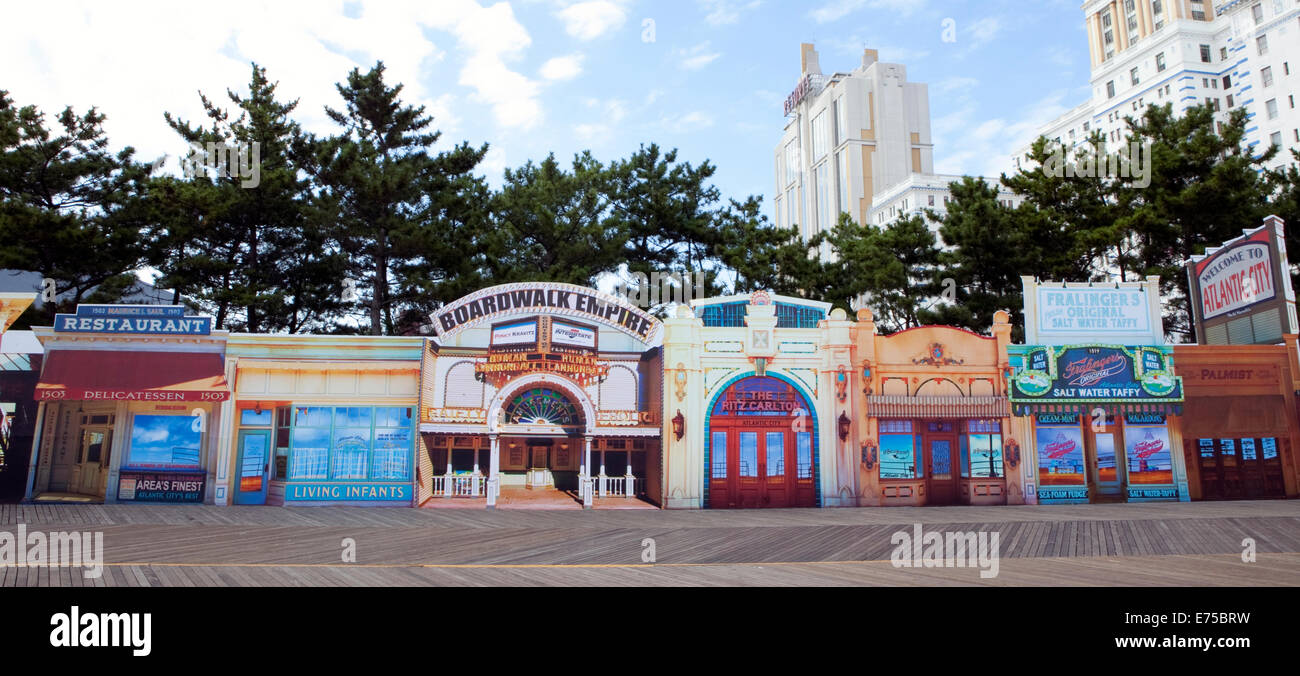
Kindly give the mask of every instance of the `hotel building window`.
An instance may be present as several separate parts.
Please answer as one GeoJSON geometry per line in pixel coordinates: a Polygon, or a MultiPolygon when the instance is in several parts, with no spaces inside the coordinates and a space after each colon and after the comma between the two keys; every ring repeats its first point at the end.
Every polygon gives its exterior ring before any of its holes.
{"type": "Polygon", "coordinates": [[[1252,6],[1251,10],[1255,25],[1261,24],[1263,20],[1263,10],[1262,3],[1252,6]]]}
{"type": "Polygon", "coordinates": [[[816,170],[817,220],[820,231],[828,231],[831,227],[831,215],[832,209],[830,199],[830,163],[822,162],[816,170]]]}
{"type": "Polygon", "coordinates": [[[1224,76],[1222,81],[1223,89],[1227,89],[1231,88],[1231,76],[1224,76]]]}
{"type": "Polygon", "coordinates": [[[1262,35],[1256,39],[1258,55],[1262,56],[1268,54],[1268,46],[1267,35],[1262,35]]]}
{"type": "Polygon", "coordinates": [[[1210,45],[1201,44],[1200,47],[1200,53],[1201,61],[1205,63],[1212,63],[1212,58],[1210,45]]]}
{"type": "Polygon", "coordinates": [[[1271,67],[1265,67],[1260,70],[1261,80],[1262,87],[1271,87],[1273,84],[1273,76],[1271,67]]]}
{"type": "Polygon", "coordinates": [[[1113,19],[1109,9],[1103,12],[1101,21],[1102,21],[1105,55],[1105,59],[1109,59],[1113,57],[1115,52],[1114,39],[1113,19]]]}
{"type": "Polygon", "coordinates": [[[1139,70],[1136,66],[1130,70],[1130,79],[1132,85],[1137,85],[1140,83],[1139,74],[1139,70]]]}
{"type": "Polygon", "coordinates": [[[1156,55],[1155,61],[1158,72],[1163,72],[1166,68],[1165,55],[1162,53],[1156,55]]]}
{"type": "Polygon", "coordinates": [[[1272,99],[1266,102],[1266,108],[1268,119],[1272,120],[1278,118],[1278,107],[1276,99],[1272,99]]]}
{"type": "Polygon", "coordinates": [[[1270,139],[1271,144],[1273,147],[1281,149],[1282,145],[1282,136],[1281,132],[1275,132],[1271,134],[1270,139]]]}
{"type": "Polygon", "coordinates": [[[1115,86],[1113,81],[1109,81],[1106,86],[1107,96],[1109,98],[1113,98],[1115,95],[1115,86]]]}
{"type": "Polygon", "coordinates": [[[1191,15],[1194,20],[1202,21],[1206,20],[1206,16],[1203,3],[1197,0],[1193,0],[1191,7],[1191,15]]]}
{"type": "Polygon", "coordinates": [[[1126,15],[1127,33],[1129,45],[1137,43],[1140,37],[1138,30],[1138,20],[1136,10],[1136,4],[1135,0],[1125,0],[1124,5],[1126,15]]]}
{"type": "Polygon", "coordinates": [[[826,115],[825,111],[823,111],[815,116],[813,122],[813,162],[819,161],[826,155],[828,146],[827,140],[827,132],[828,134],[826,115]]]}
{"type": "Polygon", "coordinates": [[[839,208],[840,212],[849,212],[849,206],[851,197],[850,184],[850,175],[847,152],[841,151],[837,153],[837,158],[836,162],[839,181],[839,208]]]}

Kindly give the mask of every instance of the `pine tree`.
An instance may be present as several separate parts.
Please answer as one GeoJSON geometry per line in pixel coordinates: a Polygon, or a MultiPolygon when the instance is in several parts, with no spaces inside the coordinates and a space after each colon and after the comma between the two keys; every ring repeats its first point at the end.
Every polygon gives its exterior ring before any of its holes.
{"type": "Polygon", "coordinates": [[[94,108],[78,116],[70,106],[60,113],[53,127],[47,126],[46,116],[35,106],[17,107],[6,91],[0,90],[0,268],[35,271],[53,282],[56,295],[67,302],[45,304],[41,311],[30,311],[22,322],[50,324],[56,311],[69,311],[79,302],[114,302],[137,288],[133,273],[150,253],[140,234],[145,215],[138,198],[150,170],[148,164],[134,162],[134,151],[130,146],[113,155],[103,125],[106,117],[94,108]]]}
{"type": "Polygon", "coordinates": [[[487,152],[487,145],[475,149],[463,144],[435,155],[430,152],[442,134],[431,130],[432,118],[425,115],[424,106],[412,107],[401,102],[402,85],[388,86],[384,81],[385,68],[382,60],[366,73],[354,68],[344,84],[335,85],[345,104],[344,110],[326,109],[327,116],[344,130],[341,134],[325,139],[309,138],[302,146],[312,157],[310,170],[318,183],[316,206],[320,214],[334,221],[333,238],[348,258],[348,274],[361,288],[371,335],[392,334],[414,314],[428,311],[449,300],[447,290],[456,288],[457,279],[475,270],[473,242],[481,235],[483,186],[471,173],[487,152]]]}

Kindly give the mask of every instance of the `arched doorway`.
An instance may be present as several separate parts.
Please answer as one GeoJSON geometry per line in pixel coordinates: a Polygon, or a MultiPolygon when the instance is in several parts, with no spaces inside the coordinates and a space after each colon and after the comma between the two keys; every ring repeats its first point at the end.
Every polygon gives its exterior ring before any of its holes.
{"type": "Polygon", "coordinates": [[[815,430],[808,402],[793,385],[774,377],[754,376],[737,381],[717,397],[710,412],[708,447],[709,508],[756,508],[815,507],[817,503],[815,430]]]}

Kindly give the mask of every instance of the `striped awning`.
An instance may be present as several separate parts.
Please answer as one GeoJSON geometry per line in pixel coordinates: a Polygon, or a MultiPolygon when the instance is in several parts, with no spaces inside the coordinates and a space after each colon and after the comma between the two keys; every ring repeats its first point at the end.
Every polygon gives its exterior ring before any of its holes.
{"type": "Polygon", "coordinates": [[[1107,416],[1128,414],[1145,413],[1168,415],[1181,415],[1183,406],[1182,401],[1166,403],[1109,403],[1095,402],[1050,404],[1046,403],[1026,404],[1017,403],[1013,405],[1014,414],[1018,416],[1056,413],[1093,415],[1097,409],[1103,409],[1107,416]]]}
{"type": "Polygon", "coordinates": [[[867,397],[867,415],[874,417],[940,418],[946,417],[961,418],[997,418],[1010,416],[1010,409],[1007,397],[997,396],[920,396],[881,395],[867,397]]]}

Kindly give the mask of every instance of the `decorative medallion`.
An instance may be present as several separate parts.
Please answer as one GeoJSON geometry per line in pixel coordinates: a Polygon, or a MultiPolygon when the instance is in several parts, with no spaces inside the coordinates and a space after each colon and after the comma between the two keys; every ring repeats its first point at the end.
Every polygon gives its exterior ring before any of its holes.
{"type": "Polygon", "coordinates": [[[931,365],[938,367],[952,365],[960,365],[964,364],[964,359],[954,359],[946,356],[946,349],[944,345],[936,342],[931,344],[926,356],[912,359],[913,363],[917,365],[931,365]]]}

